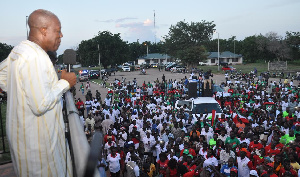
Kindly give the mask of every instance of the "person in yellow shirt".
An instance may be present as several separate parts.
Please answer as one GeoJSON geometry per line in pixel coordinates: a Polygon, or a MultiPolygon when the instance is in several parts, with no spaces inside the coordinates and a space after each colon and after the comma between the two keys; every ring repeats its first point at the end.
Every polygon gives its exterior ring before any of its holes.
{"type": "Polygon", "coordinates": [[[299,163],[295,160],[298,159],[297,154],[293,152],[292,152],[290,153],[289,154],[289,158],[291,162],[291,165],[295,171],[298,171],[300,168],[300,167],[299,163]]]}

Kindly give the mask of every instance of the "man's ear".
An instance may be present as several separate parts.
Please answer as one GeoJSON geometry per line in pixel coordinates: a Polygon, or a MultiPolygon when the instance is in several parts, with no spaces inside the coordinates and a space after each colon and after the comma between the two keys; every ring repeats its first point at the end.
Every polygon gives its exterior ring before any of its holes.
{"type": "Polygon", "coordinates": [[[42,27],[39,29],[43,36],[46,36],[47,32],[47,28],[46,27],[42,27]]]}

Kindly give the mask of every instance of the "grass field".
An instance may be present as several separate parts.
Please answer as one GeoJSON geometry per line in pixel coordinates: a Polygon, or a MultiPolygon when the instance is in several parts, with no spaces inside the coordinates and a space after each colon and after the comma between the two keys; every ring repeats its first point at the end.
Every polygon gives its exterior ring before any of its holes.
{"type": "MultiPolygon", "coordinates": [[[[251,63],[239,65],[232,65],[237,71],[241,70],[244,73],[249,73],[254,70],[255,67],[257,69],[258,73],[264,72],[268,70],[268,63],[262,62],[258,62],[260,63],[251,63]]],[[[287,72],[296,73],[294,72],[300,71],[300,61],[296,61],[294,62],[288,62],[288,66],[286,71],[283,72],[287,72]]],[[[219,70],[218,72],[218,66],[201,66],[197,67],[200,68],[206,71],[210,69],[212,70],[212,73],[223,73],[225,72],[221,70],[222,66],[219,67],[220,68],[220,72],[219,70]]]]}

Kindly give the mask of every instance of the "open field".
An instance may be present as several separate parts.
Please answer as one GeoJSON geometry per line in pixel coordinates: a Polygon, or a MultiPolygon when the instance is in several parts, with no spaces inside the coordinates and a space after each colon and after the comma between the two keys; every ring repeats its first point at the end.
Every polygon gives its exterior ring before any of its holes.
{"type": "MultiPolygon", "coordinates": [[[[237,71],[241,70],[244,73],[248,73],[256,68],[258,72],[259,73],[264,72],[268,70],[268,63],[263,61],[262,62],[252,63],[237,65],[232,65],[237,71]]],[[[300,60],[298,61],[288,62],[288,69],[285,71],[283,72],[289,72],[294,73],[298,71],[299,73],[300,69],[300,60]]],[[[205,71],[211,69],[213,73],[217,74],[220,73],[225,73],[221,70],[222,66],[219,67],[220,71],[218,71],[218,66],[216,65],[213,66],[200,66],[196,67],[199,69],[203,69],[205,71]]],[[[99,67],[90,68],[88,67],[84,67],[80,68],[74,69],[76,73],[77,71],[77,74],[79,70],[85,70],[83,69],[94,70],[99,70],[99,67]]]]}

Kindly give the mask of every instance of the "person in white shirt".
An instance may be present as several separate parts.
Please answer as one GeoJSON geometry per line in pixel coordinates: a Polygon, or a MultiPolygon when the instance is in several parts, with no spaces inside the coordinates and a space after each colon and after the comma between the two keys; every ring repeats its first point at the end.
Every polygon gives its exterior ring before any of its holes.
{"type": "Polygon", "coordinates": [[[286,109],[288,106],[288,101],[286,98],[285,100],[281,102],[282,110],[282,112],[286,111],[286,109]]]}
{"type": "Polygon", "coordinates": [[[105,144],[104,147],[104,151],[105,149],[106,154],[111,154],[111,147],[117,147],[116,143],[113,141],[112,142],[112,138],[108,138],[108,140],[105,144]]]}
{"type": "Polygon", "coordinates": [[[117,137],[118,141],[118,145],[121,147],[124,147],[125,142],[127,141],[127,136],[128,138],[127,132],[124,130],[127,128],[124,127],[119,128],[122,130],[118,131],[117,137]]]}
{"type": "Polygon", "coordinates": [[[240,157],[237,157],[238,171],[238,177],[247,177],[251,176],[249,175],[250,173],[250,169],[253,168],[253,164],[252,163],[249,159],[250,158],[246,157],[247,149],[243,148],[240,151],[240,157]]]}
{"type": "Polygon", "coordinates": [[[92,101],[89,99],[87,99],[85,103],[87,114],[88,115],[91,109],[92,105],[92,101]]]}
{"type": "Polygon", "coordinates": [[[110,108],[111,104],[111,99],[109,95],[108,94],[104,101],[107,107],[110,108]]]}
{"type": "Polygon", "coordinates": [[[211,166],[211,165],[215,167],[218,167],[218,159],[217,161],[216,157],[214,157],[213,151],[212,149],[208,149],[207,152],[207,154],[205,158],[206,159],[203,163],[203,167],[211,166]]]}
{"type": "Polygon", "coordinates": [[[112,153],[108,154],[107,158],[107,162],[109,167],[110,174],[112,177],[114,176],[119,177],[120,175],[120,159],[121,161],[120,155],[117,151],[115,147],[111,147],[111,152],[112,153]]]}
{"type": "Polygon", "coordinates": [[[152,148],[155,144],[156,143],[155,138],[151,135],[151,131],[149,130],[147,130],[146,134],[146,138],[145,136],[142,140],[144,144],[145,152],[150,152],[152,148]]]}
{"type": "Polygon", "coordinates": [[[209,144],[209,140],[214,137],[213,136],[213,135],[209,130],[209,126],[207,125],[205,125],[204,130],[202,128],[201,135],[204,135],[206,139],[207,143],[208,144],[209,144]]]}
{"type": "Polygon", "coordinates": [[[203,147],[201,149],[200,147],[199,154],[200,155],[204,158],[206,159],[208,147],[208,145],[205,141],[205,143],[203,143],[203,147]]]}

